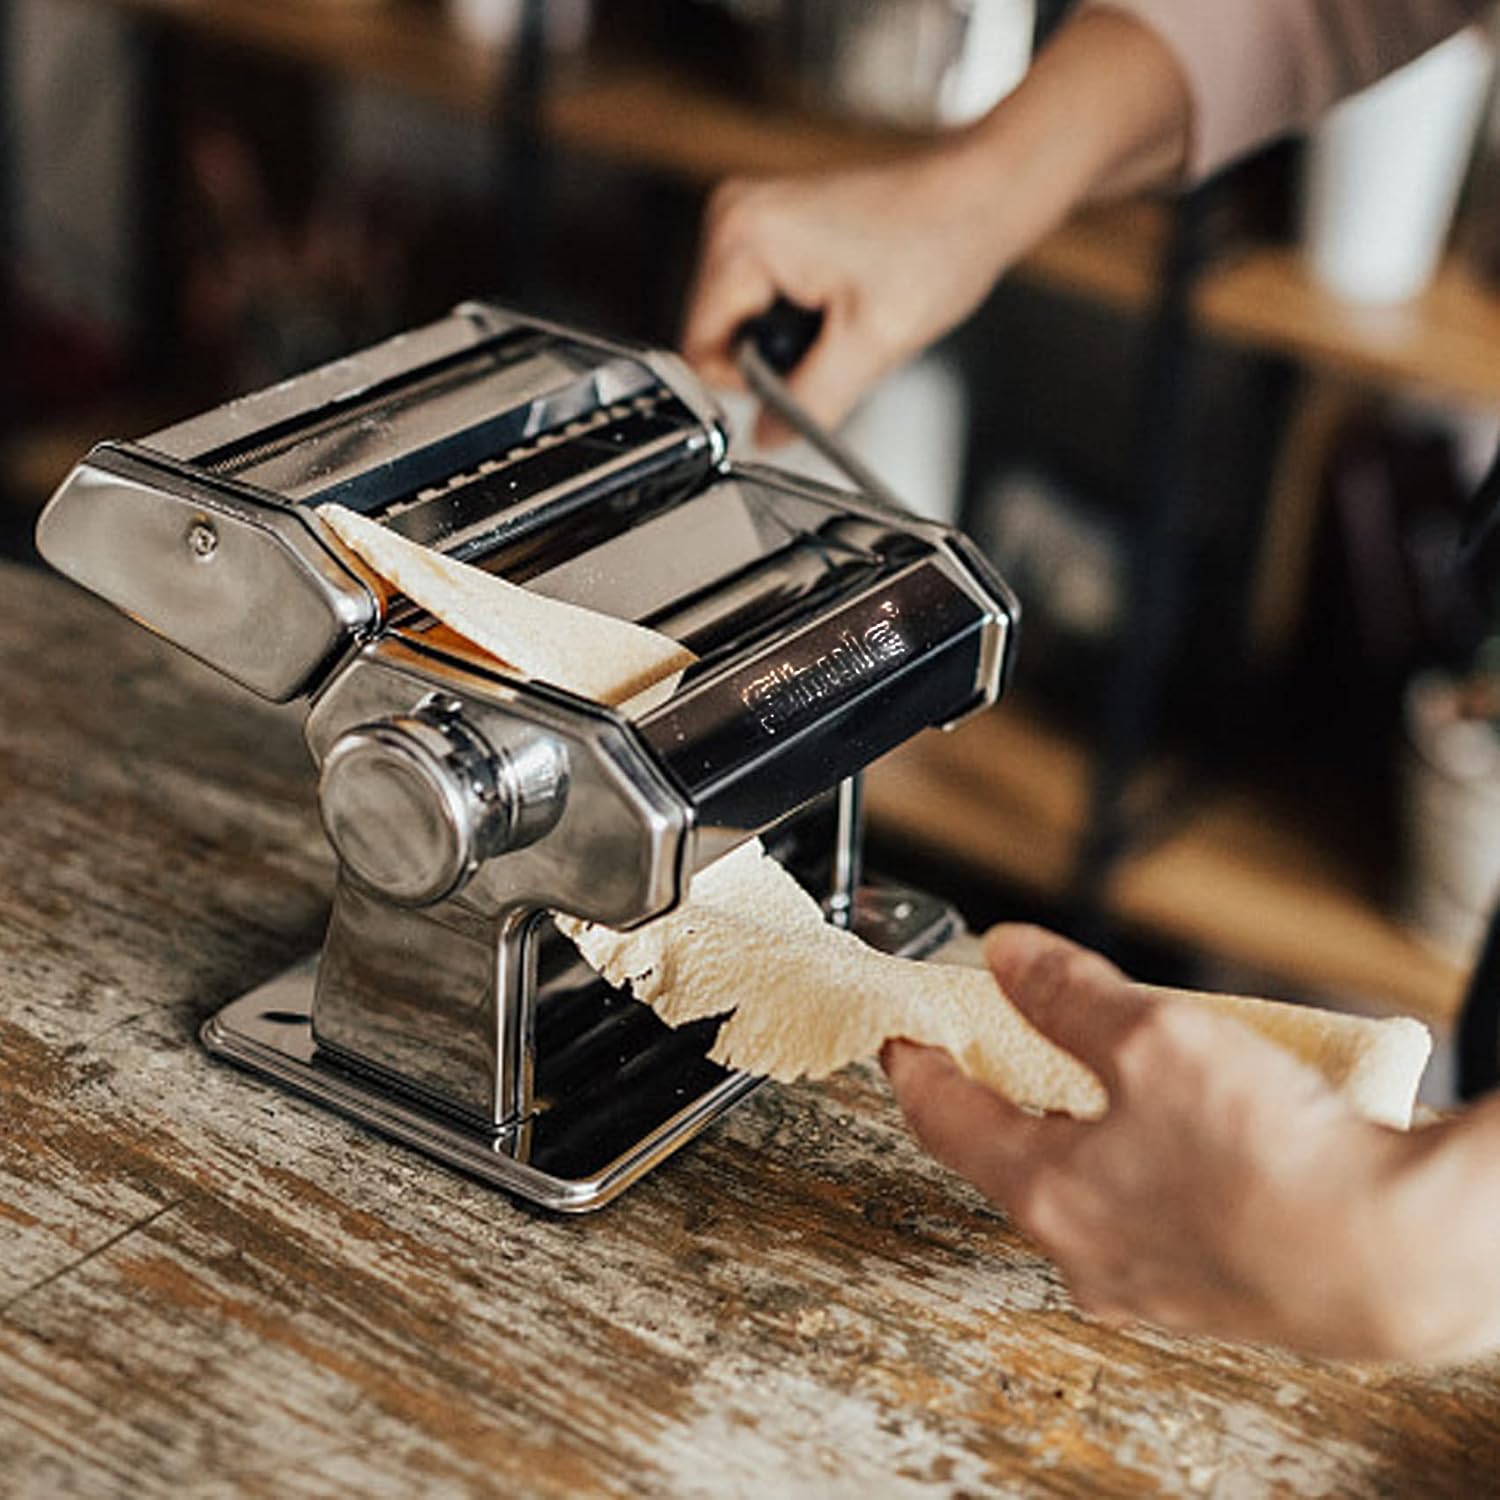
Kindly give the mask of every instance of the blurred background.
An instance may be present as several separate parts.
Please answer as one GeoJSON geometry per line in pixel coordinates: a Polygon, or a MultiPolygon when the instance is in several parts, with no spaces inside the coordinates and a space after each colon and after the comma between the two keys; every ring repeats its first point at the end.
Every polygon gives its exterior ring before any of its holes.
{"type": "MultiPolygon", "coordinates": [[[[1487,601],[1454,582],[1450,553],[1500,426],[1500,112],[1494,104],[1494,37],[1474,31],[1337,112],[1311,139],[1283,142],[1182,200],[1115,203],[1071,222],[1012,272],[968,326],[873,394],[848,437],[915,507],[963,523],[1022,593],[1027,618],[1016,690],[993,714],[904,748],[869,776],[876,861],[951,894],[974,922],[1035,916],[1103,943],[1147,976],[1452,1020],[1500,877],[1500,644],[1487,601]]],[[[28,561],[35,514],[69,465],[98,437],[132,437],[417,322],[479,292],[603,332],[674,342],[706,192],[723,175],[808,169],[888,157],[979,114],[1014,84],[1063,5],[1022,0],[0,0],[0,554],[28,561]]]]}

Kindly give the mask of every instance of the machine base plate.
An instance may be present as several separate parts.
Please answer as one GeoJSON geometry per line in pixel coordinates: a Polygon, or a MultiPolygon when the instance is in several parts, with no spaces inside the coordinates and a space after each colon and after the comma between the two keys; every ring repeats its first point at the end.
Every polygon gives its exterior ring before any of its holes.
{"type": "MultiPolygon", "coordinates": [[[[224,1007],[201,1027],[201,1040],[214,1054],[526,1200],[559,1212],[582,1212],[602,1206],[764,1080],[725,1070],[705,1059],[719,1023],[705,1021],[672,1033],[643,1007],[600,984],[605,1010],[593,1007],[582,1030],[564,1045],[591,1051],[588,1087],[558,1088],[550,1102],[544,1072],[539,1075],[538,1109],[523,1121],[495,1131],[332,1056],[314,1042],[311,1018],[317,959],[311,957],[224,1007]],[[610,1038],[628,1027],[624,1043],[610,1038]]],[[[922,893],[894,885],[862,886],[856,905],[855,928],[865,940],[886,952],[922,958],[953,936],[958,920],[950,907],[922,893]]]]}

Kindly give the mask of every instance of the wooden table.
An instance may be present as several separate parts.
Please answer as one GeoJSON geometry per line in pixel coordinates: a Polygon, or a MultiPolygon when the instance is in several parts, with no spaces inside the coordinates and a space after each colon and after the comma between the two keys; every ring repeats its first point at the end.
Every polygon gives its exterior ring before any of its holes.
{"type": "Polygon", "coordinates": [[[210,1008],[283,967],[317,941],[330,883],[295,711],[264,708],[51,577],[0,567],[0,1482],[7,1495],[765,1495],[769,1496],[1468,1495],[1490,1488],[1500,1455],[1500,1363],[1434,1375],[1340,1367],[1090,1323],[1074,1312],[1054,1272],[992,1211],[913,1148],[876,1072],[856,1068],[825,1086],[770,1087],[608,1210],[582,1221],[548,1218],[205,1059],[193,1033],[210,1008]]]}

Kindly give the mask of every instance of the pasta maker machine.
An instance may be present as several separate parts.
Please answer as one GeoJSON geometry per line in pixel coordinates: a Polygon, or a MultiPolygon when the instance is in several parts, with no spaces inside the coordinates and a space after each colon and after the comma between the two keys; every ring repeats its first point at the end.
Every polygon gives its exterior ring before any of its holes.
{"type": "Polygon", "coordinates": [[[951,724],[999,696],[1019,615],[1012,594],[962,535],[895,510],[882,499],[731,461],[722,416],[689,369],[671,354],[598,338],[475,301],[436,322],[139,440],[98,444],[64,482],[39,521],[38,546],[51,565],[265,699],[307,699],[306,739],[320,770],[319,807],[339,868],[323,953],[223,1008],[201,1030],[207,1049],[523,1197],[562,1211],[603,1204],[759,1082],[707,1061],[717,1020],[673,1030],[588,970],[548,919],[553,910],[626,929],[672,909],[699,867],[756,834],[834,911],[886,950],[916,952],[941,934],[933,904],[906,892],[852,887],[859,845],[851,777],[925,726],[951,724]],[[513,675],[379,581],[336,541],[314,507],[337,501],[424,545],[544,594],[647,625],[684,643],[698,658],[665,699],[631,713],[513,675]]]}

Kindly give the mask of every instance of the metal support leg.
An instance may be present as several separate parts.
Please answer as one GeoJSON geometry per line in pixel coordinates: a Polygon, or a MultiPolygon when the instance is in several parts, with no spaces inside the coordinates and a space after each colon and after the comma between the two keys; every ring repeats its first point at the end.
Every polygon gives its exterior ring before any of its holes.
{"type": "Polygon", "coordinates": [[[524,0],[511,66],[503,71],[500,99],[496,110],[498,181],[493,208],[496,255],[504,295],[521,302],[536,295],[547,172],[544,114],[547,62],[545,31],[545,0],[524,0]]]}
{"type": "Polygon", "coordinates": [[[131,362],[140,376],[149,381],[158,380],[179,348],[179,304],[182,264],[180,192],[182,50],[185,44],[173,22],[141,19],[133,36],[139,129],[134,167],[135,187],[131,253],[134,265],[131,340],[131,362]]]}
{"type": "Polygon", "coordinates": [[[1158,305],[1148,333],[1135,469],[1143,503],[1131,563],[1128,635],[1103,705],[1102,728],[1088,815],[1074,869],[1072,897],[1075,930],[1086,940],[1099,941],[1103,897],[1108,879],[1128,837],[1126,796],[1131,778],[1150,743],[1178,636],[1191,550],[1193,498],[1188,480],[1189,417],[1188,378],[1192,342],[1191,299],[1203,257],[1204,191],[1183,197],[1175,215],[1158,305]]]}
{"type": "Polygon", "coordinates": [[[863,793],[862,776],[858,773],[840,783],[837,796],[835,847],[832,887],[829,903],[829,917],[834,926],[848,928],[854,925],[856,900],[862,879],[863,849],[863,793]]]}

